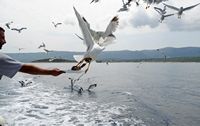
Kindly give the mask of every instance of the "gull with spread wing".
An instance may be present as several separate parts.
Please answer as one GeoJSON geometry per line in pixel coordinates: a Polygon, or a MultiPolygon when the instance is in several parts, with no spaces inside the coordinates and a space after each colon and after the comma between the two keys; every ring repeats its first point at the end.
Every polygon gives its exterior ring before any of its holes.
{"type": "Polygon", "coordinates": [[[94,3],[101,1],[99,0],[92,0],[90,3],[90,4],[94,2],[96,2],[94,3]]]}
{"type": "Polygon", "coordinates": [[[106,32],[98,31],[97,32],[91,29],[90,30],[90,25],[83,16],[82,18],[81,16],[75,8],[74,6],[74,9],[76,16],[78,20],[79,25],[82,32],[83,38],[83,40],[87,47],[87,49],[84,55],[85,56],[81,56],[81,60],[77,59],[75,55],[74,57],[76,61],[77,60],[78,61],[77,65],[74,66],[70,69],[73,70],[79,70],[88,64],[86,71],[85,69],[85,73],[88,71],[90,64],[92,61],[96,60],[97,55],[101,53],[105,48],[105,46],[111,44],[115,37],[113,34],[114,31],[116,31],[116,27],[118,26],[119,20],[117,16],[113,17],[113,18],[110,22],[105,31],[106,32]]]}
{"type": "MultiPolygon", "coordinates": [[[[118,12],[129,11],[129,8],[127,6],[129,5],[125,3],[124,0],[122,0],[123,5],[122,8],[119,9],[118,12]]],[[[130,4],[130,3],[129,2],[129,4],[130,4]]]]}
{"type": "Polygon", "coordinates": [[[17,33],[21,33],[21,31],[27,29],[26,27],[21,27],[23,28],[13,28],[10,30],[14,30],[19,32],[17,33]]]}
{"type": "Polygon", "coordinates": [[[162,22],[165,18],[166,17],[173,16],[175,14],[166,14],[165,16],[165,12],[166,13],[164,9],[163,10],[159,8],[154,7],[155,10],[161,15],[160,19],[160,23],[162,23],[162,22]]]}
{"type": "Polygon", "coordinates": [[[166,7],[165,5],[163,9],[156,7],[153,8],[160,14],[161,13],[162,14],[166,14],[166,7]]]}
{"type": "Polygon", "coordinates": [[[38,49],[43,48],[41,47],[45,48],[46,47],[44,42],[43,41],[41,45],[39,45],[38,49]]]}
{"type": "Polygon", "coordinates": [[[10,25],[14,22],[12,21],[5,24],[5,26],[9,29],[10,29],[10,25]]]}
{"type": "Polygon", "coordinates": [[[191,9],[199,5],[200,3],[187,7],[183,8],[185,7],[181,7],[179,8],[169,5],[168,5],[164,3],[163,2],[164,5],[171,9],[178,11],[177,15],[178,13],[178,18],[181,18],[181,16],[183,13],[183,12],[191,9]]]}
{"type": "MultiPolygon", "coordinates": [[[[127,0],[129,1],[125,4],[128,5],[130,8],[131,4],[129,3],[133,2],[133,0],[127,0]]],[[[135,4],[136,2],[136,6],[139,6],[139,1],[141,0],[134,0],[135,4]]]]}
{"type": "Polygon", "coordinates": [[[53,24],[55,28],[59,25],[61,25],[63,24],[59,22],[59,23],[52,22],[52,24],[53,24]]]}
{"type": "Polygon", "coordinates": [[[149,8],[151,4],[158,4],[165,1],[169,1],[167,0],[142,0],[147,4],[146,9],[148,9],[149,8]]]}

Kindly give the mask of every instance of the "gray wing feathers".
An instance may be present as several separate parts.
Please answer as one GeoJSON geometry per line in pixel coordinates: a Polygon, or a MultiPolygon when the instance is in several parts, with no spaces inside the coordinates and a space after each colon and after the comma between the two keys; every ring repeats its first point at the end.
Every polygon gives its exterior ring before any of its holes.
{"type": "Polygon", "coordinates": [[[116,31],[116,29],[119,23],[119,19],[116,15],[110,22],[106,29],[106,30],[103,37],[109,36],[111,34],[116,31]]]}
{"type": "Polygon", "coordinates": [[[200,3],[197,4],[189,7],[187,7],[183,9],[184,11],[189,10],[199,5],[200,3]]]}
{"type": "Polygon", "coordinates": [[[87,51],[91,49],[92,48],[94,44],[92,39],[91,36],[90,32],[86,23],[80,15],[75,8],[74,6],[74,10],[79,23],[80,28],[82,32],[84,39],[85,44],[86,42],[87,47],[87,51]]]}
{"type": "Polygon", "coordinates": [[[179,11],[179,8],[169,5],[162,3],[165,5],[169,8],[179,11]]]}

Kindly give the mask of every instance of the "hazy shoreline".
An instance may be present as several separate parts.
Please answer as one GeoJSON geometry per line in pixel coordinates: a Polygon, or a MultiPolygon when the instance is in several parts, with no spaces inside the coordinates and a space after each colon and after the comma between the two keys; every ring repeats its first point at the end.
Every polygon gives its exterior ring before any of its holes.
{"type": "MultiPolygon", "coordinates": [[[[116,63],[120,62],[118,63],[123,62],[137,62],[135,63],[140,62],[200,62],[200,57],[177,57],[175,58],[165,58],[167,59],[161,58],[148,59],[144,59],[128,60],[98,60],[95,62],[102,63],[112,63],[116,62],[116,63]]],[[[48,59],[42,59],[31,61],[32,62],[37,62],[35,63],[40,62],[38,63],[42,62],[46,63],[47,62],[51,63],[56,62],[54,63],[62,62],[69,63],[73,63],[77,62],[75,60],[59,59],[55,59],[51,60],[51,58],[46,58],[48,59]]]]}

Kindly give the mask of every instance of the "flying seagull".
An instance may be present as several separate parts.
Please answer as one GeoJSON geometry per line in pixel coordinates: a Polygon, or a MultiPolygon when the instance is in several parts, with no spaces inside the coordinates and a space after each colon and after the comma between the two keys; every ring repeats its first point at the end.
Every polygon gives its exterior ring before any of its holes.
{"type": "Polygon", "coordinates": [[[161,15],[160,19],[160,23],[162,23],[162,22],[165,18],[166,17],[173,16],[175,14],[169,14],[165,15],[166,11],[165,13],[165,9],[162,10],[162,9],[154,7],[155,10],[161,15]]]}
{"type": "Polygon", "coordinates": [[[165,15],[161,15],[160,22],[161,24],[162,22],[165,18],[166,17],[173,16],[175,14],[169,14],[165,15]]]}
{"type": "Polygon", "coordinates": [[[90,92],[90,90],[98,86],[96,85],[98,84],[91,84],[88,88],[87,90],[90,92]]]}
{"type": "Polygon", "coordinates": [[[200,3],[187,7],[183,8],[183,7],[178,8],[170,5],[168,5],[164,3],[163,2],[164,5],[171,9],[178,11],[177,15],[178,13],[178,18],[181,18],[181,16],[183,13],[183,12],[191,9],[199,5],[200,3]]]}
{"type": "Polygon", "coordinates": [[[26,49],[24,48],[18,48],[19,51],[26,49]]]}
{"type": "Polygon", "coordinates": [[[5,26],[9,29],[10,29],[10,25],[14,22],[12,21],[5,24],[5,26]]]}
{"type": "Polygon", "coordinates": [[[113,19],[112,19],[104,32],[100,31],[97,32],[91,29],[90,30],[90,25],[83,16],[82,18],[81,16],[75,8],[74,6],[74,10],[79,23],[79,25],[83,35],[83,40],[87,47],[86,51],[84,55],[79,62],[79,59],[78,62],[76,66],[74,66],[73,65],[72,70],[80,70],[81,69],[76,69],[82,67],[83,64],[83,68],[86,64],[88,64],[88,66],[86,70],[85,69],[85,73],[88,71],[90,64],[92,61],[96,60],[97,55],[101,53],[105,48],[106,45],[111,44],[115,37],[112,33],[116,30],[116,28],[118,25],[119,20],[117,16],[113,17],[113,19]],[[73,67],[76,68],[74,69],[73,68],[73,67]],[[84,63],[85,61],[86,63],[84,63]]]}
{"type": "Polygon", "coordinates": [[[165,62],[167,57],[164,52],[159,49],[156,49],[156,51],[157,51],[163,55],[164,57],[165,62]]]}
{"type": "Polygon", "coordinates": [[[17,33],[21,33],[21,31],[27,29],[26,27],[21,27],[23,28],[13,28],[10,30],[14,30],[19,32],[17,33]]]}
{"type": "MultiPolygon", "coordinates": [[[[119,9],[118,12],[127,11],[129,10],[129,7],[128,9],[127,4],[125,4],[124,0],[122,0],[123,5],[122,8],[119,9]]],[[[130,4],[130,3],[129,2],[129,4],[130,4]]]]}
{"type": "Polygon", "coordinates": [[[154,8],[157,12],[162,14],[166,14],[166,7],[165,5],[163,9],[156,7],[154,7],[154,8]]]}
{"type": "Polygon", "coordinates": [[[90,3],[90,4],[94,2],[96,2],[94,3],[101,1],[99,0],[92,0],[90,3]]]}
{"type": "Polygon", "coordinates": [[[54,52],[51,50],[49,50],[45,48],[43,50],[48,54],[50,52],[54,52]]]}
{"type": "Polygon", "coordinates": [[[146,9],[148,9],[149,8],[151,4],[158,4],[165,1],[169,1],[167,0],[142,0],[147,4],[146,9]]]}
{"type": "MultiPolygon", "coordinates": [[[[133,2],[133,0],[128,0],[128,3],[127,1],[126,5],[131,6],[131,4],[129,3],[133,2]]],[[[139,6],[139,1],[141,0],[134,0],[135,4],[136,2],[136,6],[139,6]]]]}
{"type": "Polygon", "coordinates": [[[59,25],[63,24],[62,23],[58,23],[52,22],[52,24],[53,24],[55,28],[59,25]]]}
{"type": "Polygon", "coordinates": [[[43,46],[45,49],[45,45],[43,41],[41,45],[39,45],[38,49],[42,48],[43,46]]]}

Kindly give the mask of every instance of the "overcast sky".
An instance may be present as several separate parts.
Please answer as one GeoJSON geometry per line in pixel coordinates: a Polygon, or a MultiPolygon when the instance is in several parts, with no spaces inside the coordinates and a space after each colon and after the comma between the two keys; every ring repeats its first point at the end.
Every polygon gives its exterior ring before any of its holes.
{"type": "MultiPolygon", "coordinates": [[[[37,48],[43,41],[46,45],[47,49],[61,51],[85,51],[86,48],[82,41],[73,34],[76,33],[82,36],[80,30],[76,17],[73,10],[74,5],[79,12],[79,13],[87,19],[92,29],[104,31],[105,30],[110,20],[116,15],[118,15],[120,20],[118,30],[114,33],[117,39],[116,39],[114,44],[107,46],[106,51],[115,50],[135,50],[154,49],[166,47],[200,47],[200,5],[190,10],[185,12],[181,19],[178,19],[176,15],[166,18],[163,23],[159,23],[160,15],[152,8],[156,6],[163,7],[163,4],[153,5],[147,10],[145,8],[146,4],[141,1],[140,7],[136,7],[135,3],[133,3],[128,12],[117,12],[122,6],[122,0],[102,0],[98,3],[90,4],[91,0],[0,0],[0,26],[5,28],[7,44],[2,49],[3,52],[18,52],[18,48],[25,48],[22,52],[42,52],[43,50],[37,48]],[[20,35],[15,31],[10,30],[5,27],[5,23],[10,22],[11,21],[15,22],[10,26],[14,28],[27,27],[27,30],[24,30],[20,35]],[[52,22],[61,22],[64,24],[54,28],[52,22]]],[[[190,6],[200,2],[200,0],[169,0],[164,3],[179,7],[183,6],[184,7],[190,6]]],[[[168,13],[175,13],[175,11],[168,9],[168,13]]]]}

